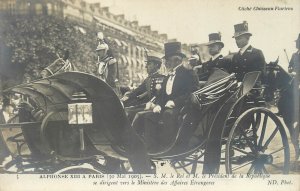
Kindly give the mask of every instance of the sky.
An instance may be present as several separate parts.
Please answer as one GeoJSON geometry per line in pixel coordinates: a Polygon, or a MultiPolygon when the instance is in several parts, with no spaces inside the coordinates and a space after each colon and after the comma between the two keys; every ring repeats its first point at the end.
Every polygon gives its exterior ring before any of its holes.
{"type": "Polygon", "coordinates": [[[85,0],[90,3],[100,2],[101,6],[109,6],[112,13],[117,14],[125,14],[125,18],[131,21],[138,20],[140,25],[151,25],[151,30],[158,30],[159,32],[168,34],[169,39],[175,38],[183,43],[203,43],[208,42],[208,33],[221,32],[223,41],[225,45],[222,51],[223,55],[227,55],[229,51],[234,52],[239,51],[232,36],[234,32],[234,25],[246,21],[248,22],[249,30],[253,35],[250,42],[253,46],[262,50],[265,56],[267,62],[274,61],[279,55],[280,65],[287,68],[288,63],[284,50],[285,48],[289,58],[291,58],[291,54],[296,51],[295,42],[300,31],[300,5],[299,0],[204,0],[85,0]],[[291,8],[294,10],[254,11],[253,7],[283,7],[291,8]],[[239,8],[248,8],[252,8],[251,12],[239,10],[239,8]]]}

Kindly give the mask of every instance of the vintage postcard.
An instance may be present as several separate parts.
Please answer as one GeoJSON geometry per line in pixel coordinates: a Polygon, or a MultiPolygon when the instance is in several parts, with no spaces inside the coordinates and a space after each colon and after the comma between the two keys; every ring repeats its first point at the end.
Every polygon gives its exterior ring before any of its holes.
{"type": "Polygon", "coordinates": [[[188,190],[296,190],[300,189],[299,137],[300,71],[300,0],[163,0],[0,0],[0,191],[23,190],[188,190]]]}

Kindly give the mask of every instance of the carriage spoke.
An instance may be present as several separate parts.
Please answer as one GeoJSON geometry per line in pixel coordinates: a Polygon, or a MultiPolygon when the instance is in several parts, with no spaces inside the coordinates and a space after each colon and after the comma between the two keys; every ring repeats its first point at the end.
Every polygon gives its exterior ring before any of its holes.
{"type": "MultiPolygon", "coordinates": [[[[255,136],[257,132],[257,122],[258,124],[257,118],[257,114],[255,118],[254,114],[253,113],[252,118],[252,127],[253,135],[251,136],[255,136]]],[[[256,146],[257,144],[257,139],[254,139],[256,146]]]]}
{"type": "Polygon", "coordinates": [[[264,174],[269,174],[269,173],[265,167],[264,165],[261,170],[261,173],[264,174]]]}
{"type": "Polygon", "coordinates": [[[267,123],[268,117],[268,115],[265,115],[264,118],[262,129],[261,135],[259,141],[258,146],[261,147],[262,145],[262,144],[264,137],[267,123]]]}
{"type": "Polygon", "coordinates": [[[254,154],[250,153],[247,152],[243,150],[236,147],[232,146],[233,149],[238,151],[244,154],[254,156],[254,154]]]}
{"type": "Polygon", "coordinates": [[[256,124],[256,129],[257,131],[259,127],[261,122],[261,113],[257,113],[256,118],[257,123],[256,124]]]}
{"type": "Polygon", "coordinates": [[[255,117],[253,113],[251,123],[253,129],[255,126],[255,117]]]}
{"type": "Polygon", "coordinates": [[[232,168],[232,171],[235,171],[248,165],[252,163],[253,161],[254,160],[250,161],[242,165],[238,166],[234,168],[232,168]]]}
{"type": "Polygon", "coordinates": [[[247,173],[247,174],[251,174],[256,171],[256,170],[253,164],[252,164],[250,168],[247,173]]]}
{"type": "Polygon", "coordinates": [[[254,130],[257,131],[258,128],[260,124],[261,120],[260,118],[261,114],[262,113],[256,113],[256,116],[253,115],[252,120],[252,125],[254,130]]]}
{"type": "Polygon", "coordinates": [[[269,138],[266,142],[262,149],[262,151],[266,151],[265,150],[268,146],[272,140],[275,136],[279,129],[278,126],[277,126],[275,130],[274,130],[269,138]]]}
{"type": "Polygon", "coordinates": [[[184,163],[183,165],[181,161],[179,161],[179,164],[182,168],[187,174],[190,174],[185,167],[184,163]]]}
{"type": "Polygon", "coordinates": [[[282,167],[280,167],[272,163],[270,164],[268,164],[275,168],[279,170],[282,170],[282,167]]]}
{"type": "Polygon", "coordinates": [[[191,174],[195,174],[196,172],[197,164],[199,164],[195,161],[192,166],[191,174]]]}
{"type": "Polygon", "coordinates": [[[270,153],[269,155],[272,155],[280,151],[285,149],[285,147],[282,147],[270,153]]]}

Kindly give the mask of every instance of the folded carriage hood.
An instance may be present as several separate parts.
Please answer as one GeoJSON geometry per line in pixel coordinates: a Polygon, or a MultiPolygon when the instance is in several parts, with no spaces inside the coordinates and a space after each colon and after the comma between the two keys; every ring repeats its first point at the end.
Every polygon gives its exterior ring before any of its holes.
{"type": "Polygon", "coordinates": [[[44,109],[47,112],[60,109],[67,109],[67,104],[72,102],[72,95],[76,92],[84,91],[89,102],[92,102],[93,112],[93,127],[104,129],[110,141],[119,143],[123,138],[121,136],[126,129],[130,128],[130,124],[127,119],[126,114],[118,97],[110,86],[100,79],[95,76],[81,72],[65,72],[42,79],[23,84],[4,90],[4,93],[14,92],[29,96],[39,107],[44,109]]]}

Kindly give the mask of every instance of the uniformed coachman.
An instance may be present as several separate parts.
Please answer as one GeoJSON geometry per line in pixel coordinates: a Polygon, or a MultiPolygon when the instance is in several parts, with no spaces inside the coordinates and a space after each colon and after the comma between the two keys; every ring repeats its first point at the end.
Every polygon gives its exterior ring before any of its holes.
{"type": "Polygon", "coordinates": [[[233,38],[235,39],[236,43],[236,44],[239,49],[238,53],[233,56],[231,66],[231,73],[236,73],[236,76],[238,81],[242,81],[246,73],[255,71],[259,71],[261,72],[261,76],[259,81],[263,80],[263,77],[265,73],[266,64],[264,56],[262,51],[251,46],[249,42],[252,35],[249,31],[248,28],[248,23],[245,21],[242,23],[234,25],[234,28],[235,32],[233,38]]]}

